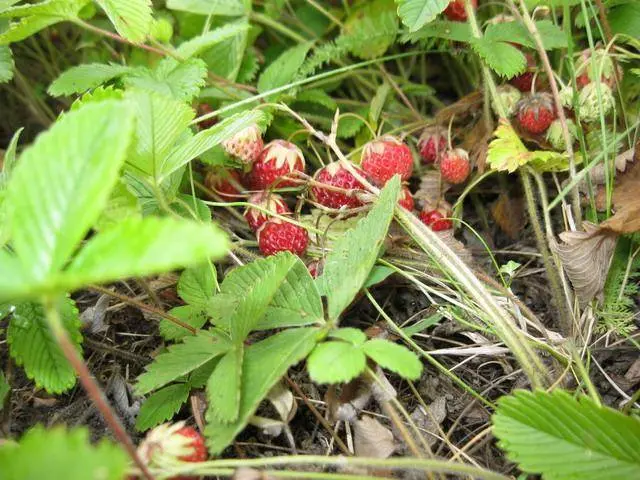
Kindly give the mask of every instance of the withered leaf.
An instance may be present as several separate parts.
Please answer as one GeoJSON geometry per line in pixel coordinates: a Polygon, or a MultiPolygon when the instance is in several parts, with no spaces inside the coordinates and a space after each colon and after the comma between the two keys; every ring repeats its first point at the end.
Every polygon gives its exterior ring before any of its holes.
{"type": "Polygon", "coordinates": [[[479,91],[476,91],[461,98],[454,103],[443,108],[436,113],[436,122],[443,125],[447,125],[453,116],[457,117],[466,116],[480,110],[483,102],[483,93],[479,91]]]}
{"type": "Polygon", "coordinates": [[[493,205],[491,209],[492,216],[502,231],[504,232],[513,240],[518,238],[526,223],[524,212],[524,203],[522,198],[515,198],[506,193],[501,193],[498,199],[493,205]]]}
{"type": "Polygon", "coordinates": [[[395,450],[395,445],[392,432],[375,419],[369,416],[363,416],[363,418],[354,423],[354,447],[356,455],[361,457],[386,458],[390,456],[395,450]]]}
{"type": "Polygon", "coordinates": [[[414,194],[414,198],[421,208],[425,205],[435,205],[438,203],[439,199],[443,197],[445,192],[449,188],[449,184],[442,183],[440,174],[440,170],[427,170],[422,176],[420,180],[420,185],[418,189],[414,194]]]}
{"type": "Polygon", "coordinates": [[[636,145],[636,150],[634,162],[619,178],[614,188],[613,195],[613,204],[615,208],[615,214],[610,218],[601,224],[601,228],[606,229],[621,234],[626,234],[640,231],[640,161],[637,160],[640,154],[636,145]]]}
{"type": "Polygon", "coordinates": [[[560,238],[564,243],[553,246],[560,257],[564,268],[574,288],[581,305],[585,305],[594,298],[601,295],[607,276],[618,235],[588,222],[583,222],[584,232],[568,231],[559,234],[560,238]]]}

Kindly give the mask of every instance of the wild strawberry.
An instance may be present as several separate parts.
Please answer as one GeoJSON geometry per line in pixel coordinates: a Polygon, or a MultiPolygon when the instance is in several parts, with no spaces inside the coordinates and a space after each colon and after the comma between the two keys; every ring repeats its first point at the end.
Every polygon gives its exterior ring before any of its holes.
{"type": "Polygon", "coordinates": [[[303,172],[305,167],[305,162],[304,157],[300,149],[292,143],[284,140],[274,140],[265,146],[255,162],[251,171],[248,176],[251,188],[255,190],[264,190],[274,185],[278,187],[284,187],[297,186],[296,182],[289,179],[283,179],[284,176],[294,177],[296,172],[303,172]]]}
{"type": "Polygon", "coordinates": [[[556,114],[551,95],[547,93],[535,93],[524,98],[519,102],[517,110],[517,119],[522,129],[531,134],[536,135],[545,132],[556,117],[556,114]]]}
{"type": "Polygon", "coordinates": [[[526,93],[530,92],[532,88],[537,66],[536,61],[534,55],[530,53],[526,53],[525,55],[527,62],[527,67],[525,72],[510,79],[509,83],[514,86],[519,90],[526,93]]]}
{"type": "Polygon", "coordinates": [[[447,146],[447,138],[445,133],[438,125],[425,128],[418,141],[418,148],[422,159],[422,163],[427,164],[436,162],[444,152],[447,146]]]}
{"type": "MultiPolygon", "coordinates": [[[[508,84],[497,86],[497,94],[504,109],[507,117],[511,117],[516,110],[518,103],[522,97],[521,92],[515,87],[508,84]]],[[[497,105],[492,98],[491,105],[496,116],[500,115],[497,105]]]]}
{"type": "Polygon", "coordinates": [[[230,155],[239,159],[242,163],[247,164],[253,163],[258,157],[262,151],[264,146],[260,130],[256,124],[247,127],[226,140],[222,142],[223,149],[230,155]]]}
{"type": "MultiPolygon", "coordinates": [[[[456,21],[465,22],[467,19],[467,14],[465,10],[465,0],[452,0],[449,4],[444,11],[444,15],[451,21],[456,21]]],[[[471,0],[472,8],[477,9],[478,4],[478,0],[471,0]]]]}
{"type": "MultiPolygon", "coordinates": [[[[154,467],[163,467],[174,466],[179,462],[204,462],[208,456],[204,438],[193,427],[185,426],[183,421],[178,423],[160,425],[149,432],[138,448],[138,453],[143,461],[148,465],[154,467]]],[[[189,480],[198,478],[193,476],[172,477],[172,480],[189,480]]]]}
{"type": "Polygon", "coordinates": [[[309,272],[314,279],[321,275],[323,270],[324,262],[321,260],[315,260],[306,265],[309,272]]]}
{"type": "MultiPolygon", "coordinates": [[[[566,145],[562,126],[560,120],[556,119],[552,123],[546,133],[546,138],[553,148],[561,151],[566,149],[566,145]]],[[[571,119],[567,117],[566,123],[572,142],[574,142],[578,137],[578,133],[576,123],[571,119]]]]}
{"type": "MultiPolygon", "coordinates": [[[[583,88],[590,83],[597,81],[599,76],[601,82],[611,88],[615,87],[615,79],[616,69],[612,58],[607,51],[601,48],[596,48],[592,53],[590,49],[583,50],[580,55],[581,60],[576,69],[576,82],[579,89],[583,88]]],[[[618,67],[618,72],[621,76],[622,72],[618,67]]]]}
{"type": "Polygon", "coordinates": [[[413,160],[411,151],[407,145],[393,136],[386,135],[368,143],[364,147],[361,162],[361,166],[371,180],[379,186],[382,186],[395,175],[399,174],[404,182],[409,179],[412,173],[413,167],[413,160]]]}
{"type": "MultiPolygon", "coordinates": [[[[198,116],[202,116],[210,113],[214,111],[212,107],[207,103],[200,103],[197,107],[197,112],[198,116]]],[[[216,117],[212,117],[205,120],[201,121],[198,125],[200,129],[207,129],[212,127],[217,124],[218,120],[216,117]]]]}
{"type": "Polygon", "coordinates": [[[400,193],[400,197],[398,201],[398,205],[404,208],[409,211],[412,211],[414,208],[414,204],[415,204],[413,196],[410,190],[407,186],[403,186],[400,193]]]}
{"type": "Polygon", "coordinates": [[[241,193],[244,189],[241,180],[239,172],[235,170],[215,169],[207,172],[204,181],[205,186],[210,190],[218,194],[224,201],[238,201],[241,193]]]}
{"type": "MultiPolygon", "coordinates": [[[[339,188],[352,193],[356,190],[364,188],[362,184],[346,169],[338,162],[333,162],[318,170],[314,177],[316,182],[333,187],[339,188]]],[[[353,208],[361,206],[362,202],[354,195],[327,188],[320,185],[314,184],[311,190],[312,198],[318,203],[326,207],[334,209],[338,209],[342,207],[353,208]]],[[[354,169],[364,177],[365,173],[360,168],[353,166],[354,169]]]]}
{"type": "Polygon", "coordinates": [[[446,218],[448,214],[440,209],[429,209],[428,207],[419,212],[419,217],[421,221],[435,231],[441,231],[449,229],[453,227],[452,221],[446,218]]]}
{"type": "Polygon", "coordinates": [[[244,216],[252,230],[256,231],[268,220],[270,215],[264,211],[273,212],[277,214],[289,214],[290,210],[283,198],[277,194],[264,191],[253,194],[248,200],[248,203],[262,208],[248,207],[245,212],[244,216]]]}
{"type": "Polygon", "coordinates": [[[601,114],[606,116],[615,107],[615,99],[612,89],[605,83],[590,82],[580,92],[579,96],[580,114],[581,121],[589,122],[593,122],[599,119],[601,114]]]}
{"type": "Polygon", "coordinates": [[[309,239],[307,231],[303,228],[288,222],[285,222],[276,218],[268,220],[257,230],[257,238],[260,251],[267,256],[273,255],[279,252],[288,251],[300,256],[306,251],[309,239]]]}
{"type": "Polygon", "coordinates": [[[471,168],[468,153],[463,149],[458,148],[446,151],[441,160],[439,165],[442,179],[447,182],[453,184],[458,184],[464,182],[469,175],[471,168]]]}

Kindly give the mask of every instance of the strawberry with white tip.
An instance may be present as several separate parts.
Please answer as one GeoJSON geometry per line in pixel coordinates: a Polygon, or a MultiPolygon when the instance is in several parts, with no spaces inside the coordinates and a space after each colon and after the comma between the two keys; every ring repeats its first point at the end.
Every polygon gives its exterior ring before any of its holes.
{"type": "Polygon", "coordinates": [[[441,201],[435,207],[429,203],[425,204],[423,209],[419,214],[420,220],[434,231],[444,231],[453,228],[453,222],[448,218],[452,215],[451,207],[447,202],[441,201]]]}
{"type": "Polygon", "coordinates": [[[471,171],[471,167],[468,153],[463,148],[455,148],[445,152],[439,164],[442,179],[447,182],[453,184],[459,184],[464,182],[468,177],[471,171]]]}
{"type": "Polygon", "coordinates": [[[238,201],[242,196],[241,192],[244,191],[239,172],[235,170],[217,169],[212,169],[205,174],[204,185],[210,190],[218,195],[222,199],[226,201],[238,201]]]}
{"type": "MultiPolygon", "coordinates": [[[[359,207],[363,204],[354,194],[356,190],[360,190],[364,188],[361,182],[347,169],[339,162],[332,162],[317,171],[314,177],[315,182],[311,189],[311,195],[314,201],[328,208],[334,209],[359,207]]],[[[366,174],[362,170],[354,165],[351,167],[365,178],[366,174]]]]}
{"type": "Polygon", "coordinates": [[[361,161],[361,168],[365,171],[372,182],[379,186],[384,186],[393,176],[397,174],[401,176],[402,181],[407,181],[411,176],[413,169],[413,159],[411,151],[407,145],[397,138],[390,135],[385,135],[364,145],[361,161]]]}
{"type": "Polygon", "coordinates": [[[268,212],[284,215],[291,213],[289,208],[285,202],[282,196],[270,192],[265,191],[258,192],[249,197],[248,202],[257,207],[248,207],[244,213],[244,217],[253,231],[257,230],[272,216],[268,212]]]}
{"type": "Polygon", "coordinates": [[[222,146],[229,155],[236,158],[244,164],[251,164],[257,159],[263,149],[264,145],[261,132],[258,125],[254,124],[241,130],[234,135],[222,142],[222,146]]]}
{"type": "Polygon", "coordinates": [[[413,196],[409,188],[405,185],[403,185],[398,202],[398,205],[411,212],[414,208],[415,204],[413,196]]]}
{"type": "Polygon", "coordinates": [[[266,145],[254,163],[248,177],[251,188],[255,190],[264,190],[274,186],[279,188],[296,186],[299,184],[291,178],[296,176],[297,172],[303,172],[305,168],[305,160],[302,152],[294,143],[279,139],[271,142],[266,145]]]}
{"type": "Polygon", "coordinates": [[[447,137],[445,131],[441,128],[437,126],[431,126],[424,129],[418,141],[418,147],[422,160],[422,164],[429,164],[437,162],[446,149],[447,147],[447,137]]]}

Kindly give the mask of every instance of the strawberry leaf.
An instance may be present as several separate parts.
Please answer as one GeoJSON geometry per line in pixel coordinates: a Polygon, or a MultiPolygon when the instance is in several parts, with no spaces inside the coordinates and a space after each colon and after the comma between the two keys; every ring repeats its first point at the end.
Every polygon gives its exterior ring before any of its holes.
{"type": "Polygon", "coordinates": [[[13,78],[14,72],[14,62],[11,50],[8,46],[1,45],[0,48],[0,83],[4,83],[9,81],[13,78]]]}
{"type": "Polygon", "coordinates": [[[312,351],[307,360],[307,369],[312,380],[321,384],[330,384],[347,382],[358,376],[365,370],[366,364],[366,357],[362,349],[350,343],[339,341],[329,341],[320,344],[312,351]]]}
{"type": "Polygon", "coordinates": [[[207,394],[209,406],[208,412],[221,422],[225,423],[229,423],[237,420],[239,414],[241,390],[241,383],[244,353],[243,344],[238,344],[221,358],[207,382],[207,394]]]}
{"type": "Polygon", "coordinates": [[[160,424],[172,418],[180,409],[189,397],[190,389],[189,384],[183,383],[177,383],[163,388],[150,395],[143,403],[136,419],[136,430],[143,432],[160,424]]]}
{"type": "Polygon", "coordinates": [[[395,0],[398,7],[397,11],[398,15],[401,19],[403,24],[409,28],[410,32],[415,32],[436,18],[436,16],[443,12],[451,0],[395,0]]]}
{"type": "Polygon", "coordinates": [[[365,354],[382,367],[400,375],[401,377],[412,380],[417,380],[420,376],[422,372],[422,364],[416,355],[405,347],[383,339],[372,339],[364,344],[363,349],[365,354]]]}
{"type": "Polygon", "coordinates": [[[196,307],[204,308],[211,298],[213,298],[217,284],[215,268],[212,264],[206,263],[184,270],[181,275],[178,282],[177,289],[178,294],[185,302],[196,307]]]}
{"type": "Polygon", "coordinates": [[[121,36],[132,42],[137,43],[143,42],[151,31],[152,17],[151,0],[95,0],[105,12],[121,36]]]}
{"type": "Polygon", "coordinates": [[[484,61],[487,65],[499,75],[506,78],[510,78],[524,71],[527,64],[524,54],[514,46],[502,41],[494,41],[486,37],[472,39],[471,44],[474,50],[484,61]]]}
{"type": "MultiPolygon", "coordinates": [[[[197,329],[202,328],[207,322],[207,317],[200,307],[195,307],[192,305],[183,305],[171,309],[168,313],[185,323],[197,329]]],[[[181,326],[174,323],[166,319],[161,319],[159,325],[159,334],[166,340],[178,340],[190,335],[190,331],[181,326]]]]}
{"type": "Polygon", "coordinates": [[[122,76],[133,71],[133,68],[124,65],[92,63],[93,64],[84,64],[72,67],[61,74],[48,88],[47,92],[51,95],[56,97],[61,96],[82,93],[97,87],[109,81],[122,76]]]}
{"type": "Polygon", "coordinates": [[[250,3],[243,0],[167,0],[167,8],[177,10],[203,15],[238,16],[248,14],[248,8],[245,6],[250,3]]]}

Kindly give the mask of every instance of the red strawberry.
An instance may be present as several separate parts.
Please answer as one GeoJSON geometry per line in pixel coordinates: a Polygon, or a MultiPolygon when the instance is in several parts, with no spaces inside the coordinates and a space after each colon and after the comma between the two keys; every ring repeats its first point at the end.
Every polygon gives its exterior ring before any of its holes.
{"type": "Polygon", "coordinates": [[[458,148],[446,151],[443,155],[439,165],[442,179],[451,184],[458,184],[464,182],[469,175],[471,168],[468,153],[463,149],[458,148]]]}
{"type": "Polygon", "coordinates": [[[445,212],[441,209],[431,209],[427,207],[420,212],[419,217],[421,221],[435,231],[441,231],[453,228],[453,224],[451,220],[444,218],[448,217],[448,213],[445,212]]]}
{"type": "Polygon", "coordinates": [[[301,227],[288,222],[281,221],[280,219],[271,219],[263,223],[263,224],[257,232],[257,238],[260,251],[267,256],[273,255],[279,252],[288,251],[301,256],[306,250],[309,240],[307,231],[301,227]]]}
{"type": "MultiPolygon", "coordinates": [[[[467,20],[467,14],[465,10],[465,0],[452,0],[449,4],[444,11],[444,15],[451,21],[459,21],[463,22],[467,20]]],[[[471,0],[472,8],[477,9],[478,4],[478,0],[471,0]]]]}
{"type": "Polygon", "coordinates": [[[314,279],[321,275],[322,273],[323,265],[323,261],[321,260],[314,260],[307,265],[307,268],[309,272],[314,279]]]}
{"type": "Polygon", "coordinates": [[[434,126],[425,128],[418,141],[418,147],[423,163],[427,164],[436,162],[447,147],[447,137],[440,127],[434,126]]]}
{"type": "Polygon", "coordinates": [[[382,186],[395,175],[399,174],[404,182],[409,179],[412,173],[413,167],[413,160],[411,151],[407,145],[393,136],[387,135],[367,143],[364,147],[361,162],[361,167],[367,174],[371,180],[379,186],[382,186]]]}
{"type": "Polygon", "coordinates": [[[536,61],[534,55],[530,53],[526,53],[525,56],[527,60],[527,68],[525,72],[510,79],[509,83],[517,88],[522,92],[527,93],[531,91],[536,70],[536,61]]]}
{"type": "Polygon", "coordinates": [[[267,189],[273,185],[280,188],[284,187],[297,186],[296,182],[289,179],[283,179],[284,176],[294,177],[296,172],[303,172],[305,167],[305,161],[302,152],[297,146],[290,142],[283,140],[275,140],[266,145],[255,162],[251,171],[248,176],[251,188],[255,190],[263,190],[267,189]]]}
{"type": "MultiPolygon", "coordinates": [[[[316,182],[348,191],[352,193],[356,190],[365,188],[353,175],[338,162],[333,162],[318,170],[314,177],[316,182]]],[[[363,204],[356,196],[327,188],[320,185],[313,185],[311,192],[312,198],[318,203],[326,207],[334,209],[338,209],[342,207],[351,208],[359,207],[363,204]]],[[[365,173],[360,168],[353,166],[354,169],[364,177],[365,173]]]]}
{"type": "Polygon", "coordinates": [[[519,103],[517,110],[517,119],[522,129],[531,134],[536,135],[540,134],[546,131],[551,124],[556,118],[556,113],[551,95],[547,93],[536,93],[523,98],[519,103]]]}
{"type": "Polygon", "coordinates": [[[404,208],[409,211],[412,211],[414,208],[414,199],[410,190],[407,186],[403,186],[401,191],[399,200],[398,201],[398,205],[404,208]]]}
{"type": "Polygon", "coordinates": [[[244,216],[252,230],[255,231],[259,229],[266,220],[271,216],[263,211],[265,210],[279,214],[286,214],[290,213],[290,210],[283,198],[277,194],[264,191],[253,194],[248,200],[248,203],[261,207],[262,210],[252,207],[248,207],[245,212],[244,216]]]}
{"type": "Polygon", "coordinates": [[[230,155],[239,159],[242,163],[249,164],[254,162],[263,150],[264,144],[262,138],[260,129],[254,124],[242,130],[234,135],[230,138],[222,142],[223,149],[230,155]]]}
{"type": "MultiPolygon", "coordinates": [[[[138,453],[143,461],[151,467],[160,467],[170,465],[175,465],[177,461],[190,462],[202,462],[208,459],[208,455],[204,439],[200,433],[192,427],[184,425],[184,421],[175,423],[160,425],[149,432],[138,448],[138,453]]],[[[180,476],[171,478],[171,480],[196,480],[196,476],[180,476]]]]}
{"type": "Polygon", "coordinates": [[[205,176],[204,183],[206,187],[219,195],[224,201],[237,201],[241,195],[241,193],[244,189],[241,180],[239,172],[234,170],[216,169],[208,171],[205,176]]]}

